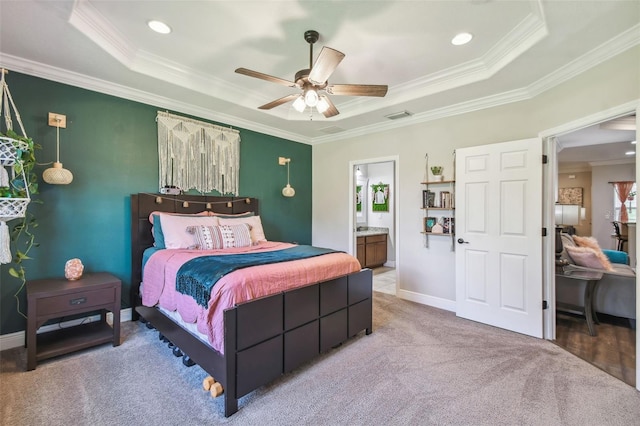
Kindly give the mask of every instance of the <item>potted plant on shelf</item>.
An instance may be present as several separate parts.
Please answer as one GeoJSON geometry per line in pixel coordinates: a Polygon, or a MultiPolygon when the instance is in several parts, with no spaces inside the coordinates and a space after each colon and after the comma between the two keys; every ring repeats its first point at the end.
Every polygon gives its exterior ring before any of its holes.
{"type": "Polygon", "coordinates": [[[442,181],[443,179],[443,174],[442,176],[443,168],[442,166],[432,166],[430,169],[433,175],[435,181],[442,181]]]}

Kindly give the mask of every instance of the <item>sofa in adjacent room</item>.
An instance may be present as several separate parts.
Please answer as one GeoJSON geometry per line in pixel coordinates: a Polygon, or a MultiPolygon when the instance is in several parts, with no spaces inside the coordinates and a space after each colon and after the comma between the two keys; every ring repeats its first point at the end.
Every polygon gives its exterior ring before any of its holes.
{"type": "MultiPolygon", "coordinates": [[[[635,270],[628,265],[628,257],[626,253],[612,250],[601,250],[594,238],[574,236],[562,233],[563,250],[559,258],[569,264],[565,269],[595,269],[603,272],[603,277],[599,280],[594,297],[594,308],[595,312],[629,319],[631,327],[635,328],[636,310],[636,283],[635,270]]],[[[579,281],[564,277],[560,274],[556,274],[556,301],[560,303],[583,306],[586,281],[579,281]]]]}

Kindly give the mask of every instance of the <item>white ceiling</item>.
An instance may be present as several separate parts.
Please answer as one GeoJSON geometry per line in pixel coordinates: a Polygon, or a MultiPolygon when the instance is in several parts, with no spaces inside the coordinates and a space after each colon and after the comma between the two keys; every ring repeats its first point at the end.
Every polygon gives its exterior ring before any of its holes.
{"type": "Polygon", "coordinates": [[[484,0],[450,1],[358,1],[336,0],[314,1],[232,1],[0,0],[0,65],[13,70],[139,101],[225,123],[306,143],[317,143],[381,130],[511,102],[528,99],[640,43],[640,1],[522,1],[484,0]],[[341,114],[328,119],[319,114],[297,113],[289,103],[265,112],[256,107],[296,91],[294,89],[234,73],[235,68],[243,67],[292,81],[296,71],[309,67],[309,47],[302,34],[311,28],[321,34],[314,48],[314,57],[325,44],[347,55],[328,81],[337,84],[388,84],[389,90],[385,98],[330,96],[341,114]],[[173,28],[171,35],[158,35],[147,28],[146,21],[159,18],[173,28]],[[461,30],[475,34],[470,44],[456,47],[449,40],[461,30]],[[408,118],[390,121],[385,115],[406,110],[413,114],[408,118]]]}

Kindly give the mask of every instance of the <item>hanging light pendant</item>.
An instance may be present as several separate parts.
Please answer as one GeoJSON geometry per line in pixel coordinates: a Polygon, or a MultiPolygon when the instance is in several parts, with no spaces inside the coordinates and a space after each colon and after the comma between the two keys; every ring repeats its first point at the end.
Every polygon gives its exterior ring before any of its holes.
{"type": "Polygon", "coordinates": [[[56,160],[51,168],[46,169],[43,173],[43,179],[46,183],[53,184],[68,184],[72,182],[73,176],[69,170],[63,168],[63,166],[59,159],[59,127],[66,128],[66,116],[53,113],[49,113],[48,124],[56,127],[56,160]]]}
{"type": "Polygon", "coordinates": [[[289,164],[291,160],[290,158],[279,157],[279,164],[281,165],[285,165],[286,163],[287,169],[287,182],[286,186],[282,189],[282,195],[286,197],[293,197],[295,194],[295,190],[294,188],[290,186],[289,179],[289,164]]]}

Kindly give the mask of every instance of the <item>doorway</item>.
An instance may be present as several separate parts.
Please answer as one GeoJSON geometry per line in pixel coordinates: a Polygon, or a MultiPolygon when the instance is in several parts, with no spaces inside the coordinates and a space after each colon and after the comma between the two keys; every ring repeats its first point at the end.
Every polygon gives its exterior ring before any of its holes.
{"type": "MultiPolygon", "coordinates": [[[[616,242],[612,237],[613,231],[612,222],[619,219],[619,211],[616,211],[614,181],[636,181],[635,143],[637,139],[635,115],[627,114],[618,114],[593,121],[585,126],[556,134],[556,150],[557,168],[554,178],[555,194],[582,195],[569,203],[565,200],[558,200],[562,204],[577,204],[580,208],[581,213],[570,225],[556,223],[575,235],[594,237],[602,249],[616,249],[616,242]]],[[[637,387],[637,343],[635,312],[630,316],[624,308],[617,311],[612,306],[606,292],[614,287],[606,280],[602,280],[605,288],[596,287],[595,302],[600,323],[595,326],[595,335],[589,331],[584,315],[564,309],[554,311],[554,340],[556,344],[630,385],[637,387]]],[[[566,280],[554,284],[554,296],[558,296],[557,303],[566,296],[566,280]]],[[[635,250],[627,246],[628,263],[635,266],[635,250]]],[[[624,302],[633,309],[635,298],[626,297],[624,302]]],[[[631,279],[629,284],[637,286],[631,279]]]]}
{"type": "Polygon", "coordinates": [[[397,286],[397,246],[396,241],[397,219],[397,157],[389,157],[355,161],[350,164],[352,176],[353,203],[350,203],[351,252],[360,262],[362,267],[372,268],[374,276],[374,290],[395,295],[397,286]]]}

